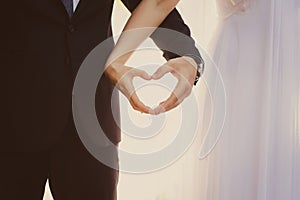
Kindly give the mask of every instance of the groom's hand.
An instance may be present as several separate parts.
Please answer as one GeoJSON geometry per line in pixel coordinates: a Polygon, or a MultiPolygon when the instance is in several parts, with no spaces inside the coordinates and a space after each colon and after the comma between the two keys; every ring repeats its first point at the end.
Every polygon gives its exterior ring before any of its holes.
{"type": "Polygon", "coordinates": [[[138,97],[136,93],[135,89],[133,85],[133,80],[135,77],[139,77],[146,80],[151,80],[151,76],[145,72],[145,71],[129,67],[122,64],[117,63],[113,63],[106,68],[105,73],[106,75],[127,98],[134,109],[143,113],[151,113],[152,109],[144,104],[138,97]]]}
{"type": "Polygon", "coordinates": [[[183,57],[172,59],[162,66],[152,75],[152,79],[157,80],[163,77],[165,74],[170,73],[174,75],[178,80],[177,84],[174,90],[168,98],[168,99],[160,103],[159,106],[154,109],[154,113],[157,114],[168,111],[174,108],[180,104],[184,99],[190,95],[197,72],[197,63],[191,57],[183,56],[183,57]]]}

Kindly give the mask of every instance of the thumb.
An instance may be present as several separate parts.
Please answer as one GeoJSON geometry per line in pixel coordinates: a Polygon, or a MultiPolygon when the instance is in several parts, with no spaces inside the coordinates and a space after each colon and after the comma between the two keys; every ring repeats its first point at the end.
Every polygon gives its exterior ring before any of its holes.
{"type": "Polygon", "coordinates": [[[137,76],[142,78],[146,80],[151,80],[151,76],[146,72],[142,70],[136,69],[134,72],[134,76],[137,76]]]}
{"type": "Polygon", "coordinates": [[[160,67],[159,67],[156,72],[152,75],[152,79],[156,80],[160,79],[166,74],[170,72],[171,72],[171,68],[165,65],[164,65],[160,67]]]}

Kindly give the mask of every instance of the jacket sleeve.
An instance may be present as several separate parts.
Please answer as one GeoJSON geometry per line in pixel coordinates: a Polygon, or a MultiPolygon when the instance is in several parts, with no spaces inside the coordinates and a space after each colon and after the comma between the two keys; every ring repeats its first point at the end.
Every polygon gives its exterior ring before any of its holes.
{"type": "MultiPolygon", "coordinates": [[[[189,27],[185,23],[177,10],[178,9],[174,9],[161,24],[159,28],[165,28],[155,31],[151,36],[151,37],[157,46],[164,52],[163,56],[168,60],[174,58],[182,56],[190,56],[195,60],[197,64],[203,64],[203,60],[198,50],[195,45],[195,41],[191,37],[191,33],[189,27]],[[166,49],[170,50],[170,49],[174,52],[167,51],[166,49]],[[171,35],[167,33],[176,33],[171,35]],[[169,31],[165,29],[171,30],[169,31]]],[[[121,0],[124,4],[129,10],[131,12],[137,7],[141,0],[121,0]]]]}

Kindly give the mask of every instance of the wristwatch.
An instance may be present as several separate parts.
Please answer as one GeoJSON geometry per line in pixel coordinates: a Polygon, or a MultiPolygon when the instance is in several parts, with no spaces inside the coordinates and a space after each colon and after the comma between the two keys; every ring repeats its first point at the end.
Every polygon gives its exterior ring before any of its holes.
{"type": "Polygon", "coordinates": [[[203,63],[199,63],[199,65],[197,62],[197,72],[194,82],[194,84],[195,86],[204,72],[204,61],[203,63]]]}
{"type": "MultiPolygon", "coordinates": [[[[196,85],[200,78],[203,74],[204,73],[205,63],[203,59],[199,53],[198,56],[193,54],[185,54],[181,56],[186,56],[191,58],[196,62],[197,66],[197,73],[194,81],[194,85],[196,85]]],[[[178,57],[180,57],[179,55],[172,53],[168,51],[165,51],[164,54],[164,58],[165,56],[168,60],[171,59],[178,57]]]]}
{"type": "Polygon", "coordinates": [[[193,55],[186,55],[194,59],[197,64],[197,73],[194,81],[194,85],[196,85],[200,78],[203,74],[204,73],[205,63],[202,57],[193,55]]]}

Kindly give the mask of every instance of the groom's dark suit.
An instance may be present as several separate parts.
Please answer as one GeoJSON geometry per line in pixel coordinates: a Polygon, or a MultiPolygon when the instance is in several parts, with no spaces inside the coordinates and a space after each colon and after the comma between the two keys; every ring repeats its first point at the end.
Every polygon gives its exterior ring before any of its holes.
{"type": "MultiPolygon", "coordinates": [[[[111,35],[111,19],[113,0],[81,0],[74,14],[70,20],[61,0],[9,0],[1,3],[1,72],[0,88],[1,94],[1,138],[0,142],[1,162],[0,199],[7,199],[33,199],[41,195],[40,191],[35,193],[33,188],[38,191],[43,188],[44,181],[49,177],[54,194],[60,199],[94,199],[109,200],[113,198],[116,181],[115,172],[103,166],[95,160],[86,152],[79,141],[71,119],[71,109],[72,87],[75,75],[83,60],[92,49],[111,35]],[[75,196],[67,196],[71,189],[75,196]]],[[[113,87],[106,78],[102,77],[96,96],[96,108],[101,125],[111,140],[117,144],[120,140],[120,131],[113,119],[110,108],[111,95],[113,87]]],[[[190,35],[189,29],[175,9],[164,22],[161,26],[190,35]]],[[[141,0],[122,0],[131,12],[141,0]]],[[[154,41],[160,46],[166,44],[158,38],[154,41]]],[[[164,56],[169,59],[176,55],[166,52],[164,56]]],[[[190,46],[191,52],[196,52],[194,45],[190,46]]]]}

